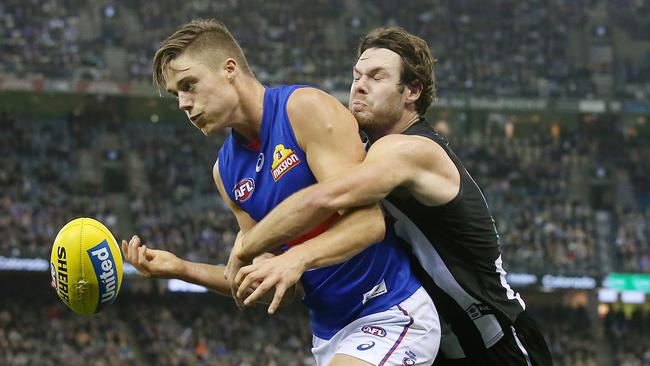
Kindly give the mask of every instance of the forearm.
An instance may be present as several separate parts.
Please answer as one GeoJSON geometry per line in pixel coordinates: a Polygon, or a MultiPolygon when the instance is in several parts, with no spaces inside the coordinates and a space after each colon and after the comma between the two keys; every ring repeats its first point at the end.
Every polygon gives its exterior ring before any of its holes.
{"type": "Polygon", "coordinates": [[[385,224],[382,213],[377,205],[373,205],[351,211],[342,217],[327,231],[320,235],[294,247],[290,250],[302,264],[306,270],[328,266],[340,263],[361,252],[369,246],[382,240],[385,233],[385,224]]]}
{"type": "Polygon", "coordinates": [[[264,219],[259,222],[244,235],[241,249],[238,254],[239,260],[249,261],[256,256],[265,252],[269,252],[292,240],[297,238],[309,231],[313,227],[323,222],[336,212],[336,208],[314,204],[313,193],[317,186],[315,185],[306,188],[290,196],[273,209],[264,219]]]}
{"type": "Polygon", "coordinates": [[[225,266],[191,262],[190,261],[182,260],[182,264],[180,272],[177,277],[182,280],[203,286],[224,296],[231,297],[231,292],[230,287],[224,276],[225,266]]]}
{"type": "MultiPolygon", "coordinates": [[[[191,262],[183,260],[182,270],[179,274],[178,278],[187,282],[203,286],[226,297],[231,297],[231,288],[224,276],[225,266],[191,262]]],[[[296,297],[301,296],[302,290],[292,286],[287,291],[281,303],[282,306],[292,303],[296,297]]],[[[270,304],[272,300],[273,294],[269,293],[260,299],[259,303],[266,304],[270,304]]]]}

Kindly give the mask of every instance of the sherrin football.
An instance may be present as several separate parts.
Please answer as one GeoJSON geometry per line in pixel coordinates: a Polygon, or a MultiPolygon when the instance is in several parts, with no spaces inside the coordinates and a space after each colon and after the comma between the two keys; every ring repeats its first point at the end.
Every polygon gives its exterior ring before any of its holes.
{"type": "Polygon", "coordinates": [[[51,272],[53,284],[60,299],[74,312],[81,315],[91,315],[100,312],[112,303],[117,296],[121,287],[123,262],[120,249],[115,239],[108,229],[100,222],[91,218],[78,218],[65,225],[56,236],[51,253],[51,272]]]}

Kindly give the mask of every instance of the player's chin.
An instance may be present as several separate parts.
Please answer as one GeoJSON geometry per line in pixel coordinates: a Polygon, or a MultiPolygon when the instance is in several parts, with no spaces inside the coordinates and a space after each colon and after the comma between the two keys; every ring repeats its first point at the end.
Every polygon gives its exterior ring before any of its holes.
{"type": "Polygon", "coordinates": [[[207,124],[204,126],[199,128],[199,129],[205,136],[209,136],[214,135],[218,133],[220,129],[216,128],[214,124],[207,124]]]}
{"type": "Polygon", "coordinates": [[[362,127],[369,125],[371,125],[374,119],[372,114],[366,111],[352,111],[353,115],[357,121],[358,125],[362,127]]]}

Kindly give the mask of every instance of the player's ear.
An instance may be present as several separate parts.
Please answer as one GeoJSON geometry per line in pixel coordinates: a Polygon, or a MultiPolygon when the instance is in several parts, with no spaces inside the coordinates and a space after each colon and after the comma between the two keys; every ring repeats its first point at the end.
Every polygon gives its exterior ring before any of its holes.
{"type": "Polygon", "coordinates": [[[407,85],[407,92],[408,94],[406,100],[408,102],[415,103],[419,98],[421,94],[423,89],[423,85],[422,84],[419,80],[414,80],[411,84],[407,85]]]}
{"type": "Polygon", "coordinates": [[[229,81],[233,81],[237,75],[239,70],[237,62],[234,58],[228,58],[225,60],[224,67],[224,71],[226,72],[226,76],[229,81]]]}

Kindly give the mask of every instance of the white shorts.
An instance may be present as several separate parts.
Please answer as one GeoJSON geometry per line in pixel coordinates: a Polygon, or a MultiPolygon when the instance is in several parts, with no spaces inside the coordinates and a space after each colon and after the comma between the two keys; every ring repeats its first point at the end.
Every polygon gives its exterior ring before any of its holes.
{"type": "Polygon", "coordinates": [[[415,293],[401,303],[383,312],[372,314],[358,319],[349,324],[334,335],[331,339],[327,340],[313,336],[313,346],[312,351],[318,366],[327,366],[336,354],[345,354],[378,366],[391,365],[397,366],[408,365],[431,365],[436,357],[440,343],[441,335],[441,327],[437,311],[431,299],[421,286],[415,293]]]}

